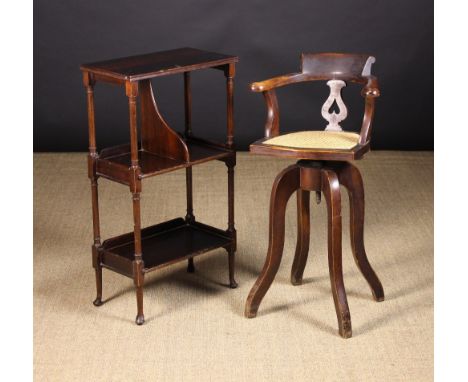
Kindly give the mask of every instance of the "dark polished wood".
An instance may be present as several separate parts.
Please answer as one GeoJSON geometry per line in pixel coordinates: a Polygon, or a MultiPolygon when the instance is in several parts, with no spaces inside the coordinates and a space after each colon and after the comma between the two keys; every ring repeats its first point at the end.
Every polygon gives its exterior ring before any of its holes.
{"type": "Polygon", "coordinates": [[[271,285],[278,270],[281,260],[284,246],[285,224],[285,212],[287,203],[290,197],[300,186],[300,171],[299,166],[294,165],[285,169],[276,177],[271,194],[270,205],[269,244],[266,261],[260,275],[248,295],[245,312],[246,317],[252,318],[256,316],[260,304],[267,291],[271,285]]]}
{"type": "Polygon", "coordinates": [[[358,168],[348,162],[345,166],[338,166],[337,173],[340,182],[348,191],[350,210],[350,230],[351,246],[355,262],[361,272],[370,286],[373,296],[376,301],[384,301],[384,291],[382,285],[375,272],[372,268],[367,257],[364,246],[364,212],[365,208],[364,187],[361,175],[358,168]]]}
{"type": "Polygon", "coordinates": [[[376,78],[370,74],[370,68],[375,59],[368,55],[362,55],[326,53],[324,54],[303,54],[301,58],[301,72],[284,75],[260,82],[253,83],[251,87],[252,91],[263,93],[266,102],[267,112],[265,127],[265,137],[253,143],[249,148],[252,153],[300,159],[297,163],[282,171],[277,177],[274,183],[270,201],[269,244],[265,264],[246,301],[245,316],[250,318],[256,316],[260,303],[271,285],[280,265],[284,243],[284,216],[287,203],[292,193],[296,191],[297,197],[298,230],[296,248],[291,274],[291,284],[301,285],[308,255],[310,235],[310,192],[316,192],[318,204],[322,193],[326,201],[328,217],[328,258],[331,287],[337,318],[340,336],[348,339],[352,334],[351,320],[343,278],[342,261],[342,227],[340,183],[347,188],[350,202],[350,221],[351,245],[355,262],[369,285],[376,301],[384,301],[383,288],[376,274],[368,261],[364,246],[364,190],[361,176],[357,168],[347,161],[359,159],[370,149],[370,143],[375,100],[380,94],[376,78]],[[331,79],[349,81],[364,85],[361,93],[365,100],[364,114],[358,145],[348,150],[322,149],[313,149],[277,146],[263,143],[268,139],[280,135],[279,116],[279,108],[275,89],[282,86],[308,81],[325,81],[331,79]]]}
{"type": "Polygon", "coordinates": [[[256,154],[314,160],[326,160],[345,161],[361,159],[365,153],[369,151],[374,111],[375,100],[380,94],[377,78],[370,74],[370,66],[375,61],[370,55],[328,53],[316,54],[306,53],[301,56],[301,72],[288,74],[272,78],[264,81],[252,83],[251,90],[255,92],[262,92],[265,98],[267,110],[267,116],[265,126],[265,138],[258,140],[250,145],[250,151],[256,154]],[[331,79],[338,79],[364,85],[361,92],[365,100],[365,106],[363,120],[360,131],[360,137],[358,145],[349,150],[303,149],[290,147],[270,145],[263,143],[268,139],[280,135],[279,122],[279,108],[276,93],[277,88],[301,82],[320,81],[326,81],[331,79]]]}
{"type": "Polygon", "coordinates": [[[300,285],[307,259],[309,240],[309,192],[314,191],[322,192],[327,203],[328,219],[328,232],[329,268],[332,291],[337,317],[340,335],[344,338],[349,338],[352,334],[350,312],[348,306],[343,278],[342,263],[342,232],[340,178],[348,190],[352,206],[350,214],[352,244],[353,252],[358,267],[370,286],[376,301],[383,301],[384,295],[382,286],[377,276],[370,265],[365,252],[363,239],[364,205],[360,194],[364,189],[359,186],[351,186],[348,180],[354,177],[360,178],[359,170],[349,162],[319,162],[302,160],[282,171],[277,177],[273,186],[270,205],[270,224],[269,245],[265,264],[247,299],[245,311],[246,317],[251,318],[256,316],[260,303],[271,285],[280,265],[284,243],[284,214],[287,203],[292,193],[297,191],[298,199],[298,238],[291,276],[292,285],[300,285]]]}
{"type": "MultiPolygon", "coordinates": [[[[142,179],[150,177],[183,168],[189,167],[216,159],[220,160],[231,157],[235,155],[233,151],[220,144],[216,145],[192,136],[184,140],[188,151],[189,161],[177,160],[161,156],[151,152],[140,149],[138,152],[138,161],[140,168],[138,178],[142,179]]],[[[97,159],[97,167],[96,171],[98,175],[125,184],[129,184],[132,173],[128,170],[131,166],[131,152],[128,145],[122,145],[110,149],[109,152],[102,151],[97,159]]]]}
{"type": "Polygon", "coordinates": [[[316,160],[328,160],[345,161],[361,159],[370,149],[370,145],[368,143],[364,145],[358,145],[349,150],[319,149],[309,150],[311,149],[305,149],[283,146],[269,145],[262,143],[269,138],[264,138],[255,142],[250,145],[250,152],[256,154],[297,159],[316,160]]]}
{"type": "Polygon", "coordinates": [[[182,137],[169,127],[157,108],[150,80],[145,80],[139,82],[140,90],[141,120],[141,150],[151,153],[164,158],[169,158],[178,161],[187,162],[189,159],[189,154],[187,146],[182,137]]]}
{"type": "Polygon", "coordinates": [[[235,288],[234,268],[236,245],[236,231],[234,225],[234,169],[236,162],[236,153],[234,147],[233,92],[236,57],[189,48],[183,48],[170,51],[154,53],[82,65],[83,82],[87,92],[89,137],[88,174],[91,181],[93,221],[93,236],[92,257],[95,270],[97,295],[93,305],[102,305],[102,267],[132,278],[136,289],[137,311],[135,322],[139,325],[144,324],[143,300],[144,274],[183,260],[188,260],[187,272],[195,272],[193,257],[217,248],[225,248],[228,253],[229,287],[235,288]],[[217,143],[194,136],[192,132],[192,121],[191,71],[206,68],[218,69],[226,76],[227,122],[227,138],[225,143],[217,143]],[[222,230],[197,222],[193,212],[192,166],[211,160],[221,160],[228,166],[228,229],[222,230]],[[183,168],[186,172],[187,212],[185,218],[179,218],[141,229],[141,205],[142,179],[183,168]],[[128,144],[97,150],[94,113],[94,86],[97,81],[122,85],[128,98],[130,135],[128,144]],[[98,200],[98,180],[99,176],[128,186],[132,195],[134,228],[133,232],[107,239],[101,245],[98,200]],[[178,133],[169,126],[159,111],[150,78],[183,72],[184,80],[185,129],[183,134],[178,133]],[[141,124],[139,140],[138,120],[141,124]]]}
{"type": "Polygon", "coordinates": [[[296,250],[291,272],[291,283],[294,285],[298,285],[302,284],[303,274],[308,257],[310,237],[310,192],[301,189],[296,192],[297,198],[297,239],[296,250]]]}
{"type": "Polygon", "coordinates": [[[80,66],[81,70],[100,77],[96,78],[102,81],[118,83],[128,81],[136,81],[201,69],[214,68],[225,70],[225,65],[232,64],[238,62],[238,57],[234,56],[200,50],[186,47],[167,51],[138,55],[85,64],[80,66]]]}
{"type": "Polygon", "coordinates": [[[329,272],[334,303],[337,316],[340,335],[344,338],[349,338],[352,334],[350,314],[346,294],[343,278],[342,263],[342,231],[341,202],[340,185],[336,173],[327,169],[321,170],[322,190],[327,203],[328,221],[328,254],[329,272]]]}
{"type": "MultiPolygon", "coordinates": [[[[231,242],[231,237],[227,232],[198,222],[188,222],[181,218],[177,218],[172,220],[142,229],[141,234],[141,239],[143,267],[141,272],[146,273],[201,254],[216,248],[228,246],[231,242]]],[[[113,270],[117,267],[114,260],[118,256],[118,262],[123,261],[129,262],[124,270],[131,270],[131,264],[134,258],[134,237],[132,232],[103,241],[101,249],[103,256],[102,266],[113,270]]],[[[127,276],[131,277],[134,275],[123,272],[127,276]]]]}

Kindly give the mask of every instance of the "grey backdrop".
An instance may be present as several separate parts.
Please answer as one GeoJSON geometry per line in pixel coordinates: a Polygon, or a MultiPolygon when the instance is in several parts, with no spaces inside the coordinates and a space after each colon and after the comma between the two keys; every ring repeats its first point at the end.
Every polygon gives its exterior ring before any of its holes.
{"type": "MultiPolygon", "coordinates": [[[[382,95],[377,104],[372,147],[376,149],[403,149],[408,150],[433,149],[433,3],[426,0],[326,0],[280,1],[276,0],[234,1],[215,0],[155,1],[35,0],[34,6],[34,151],[87,151],[87,127],[86,100],[79,67],[81,63],[187,46],[240,56],[235,82],[235,120],[237,148],[246,149],[249,143],[262,137],[265,114],[263,96],[249,91],[249,82],[299,70],[300,52],[354,52],[371,53],[378,59],[373,70],[380,80],[382,95]]],[[[193,127],[195,134],[214,139],[225,139],[225,84],[222,71],[207,70],[193,73],[193,127]]],[[[295,85],[279,90],[282,132],[306,129],[323,129],[326,123],[321,117],[320,108],[328,93],[325,83],[295,85]]],[[[128,109],[123,88],[102,84],[95,87],[98,148],[128,141],[128,109]]],[[[181,75],[154,80],[153,84],[157,101],[164,116],[176,130],[183,130],[183,81],[181,75]]],[[[343,91],[350,110],[349,117],[343,125],[346,130],[359,130],[362,114],[362,103],[357,87],[350,86],[343,91]]]]}

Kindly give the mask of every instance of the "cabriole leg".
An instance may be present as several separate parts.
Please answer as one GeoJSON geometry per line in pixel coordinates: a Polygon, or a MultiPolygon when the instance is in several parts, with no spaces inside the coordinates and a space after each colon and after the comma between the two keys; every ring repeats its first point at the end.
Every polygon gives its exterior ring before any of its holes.
{"type": "Polygon", "coordinates": [[[299,187],[300,179],[300,171],[298,165],[292,165],[284,170],[277,176],[273,185],[270,202],[269,239],[269,244],[267,256],[264,266],[259,276],[251,290],[247,299],[245,309],[245,317],[252,318],[256,316],[260,303],[271,285],[278,270],[281,260],[284,246],[285,226],[285,212],[287,203],[292,193],[296,191],[299,187]]]}
{"type": "Polygon", "coordinates": [[[337,175],[333,171],[327,170],[322,170],[322,189],[327,203],[328,221],[328,257],[331,286],[336,312],[339,328],[339,334],[344,338],[348,338],[352,336],[351,319],[343,280],[342,261],[342,231],[340,186],[337,175]]]}
{"type": "Polygon", "coordinates": [[[354,259],[357,266],[369,285],[375,301],[384,301],[384,291],[381,283],[375,272],[372,268],[367,257],[364,245],[364,214],[365,210],[364,193],[364,188],[362,178],[358,168],[350,163],[347,163],[338,171],[340,183],[344,185],[347,189],[349,197],[350,209],[350,231],[351,245],[354,259]]]}

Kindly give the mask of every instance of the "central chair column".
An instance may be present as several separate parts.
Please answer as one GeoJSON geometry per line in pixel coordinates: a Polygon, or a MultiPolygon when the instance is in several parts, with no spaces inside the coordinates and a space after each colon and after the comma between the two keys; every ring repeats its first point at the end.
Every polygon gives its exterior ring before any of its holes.
{"type": "Polygon", "coordinates": [[[285,224],[285,212],[287,203],[293,192],[297,191],[298,201],[298,239],[291,280],[294,285],[300,284],[307,258],[309,243],[309,201],[310,191],[322,192],[326,200],[328,213],[328,253],[329,269],[332,291],[338,322],[340,335],[345,338],[351,337],[352,333],[350,316],[343,279],[342,264],[342,239],[341,204],[340,185],[335,167],[340,168],[348,163],[337,163],[333,166],[321,161],[302,160],[282,171],[275,180],[271,194],[269,232],[269,246],[266,260],[260,275],[249,293],[245,309],[245,317],[252,318],[256,316],[260,303],[271,285],[278,270],[281,260],[284,246],[285,224]]]}

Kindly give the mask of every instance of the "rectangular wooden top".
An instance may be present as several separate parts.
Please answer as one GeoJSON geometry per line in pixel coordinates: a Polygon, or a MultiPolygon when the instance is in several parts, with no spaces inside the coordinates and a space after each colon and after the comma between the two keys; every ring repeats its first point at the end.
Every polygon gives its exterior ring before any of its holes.
{"type": "Polygon", "coordinates": [[[155,77],[218,66],[238,62],[238,57],[195,49],[186,47],[172,50],[109,60],[94,63],[84,64],[80,66],[81,70],[108,77],[114,78],[118,80],[136,81],[155,77]]]}

